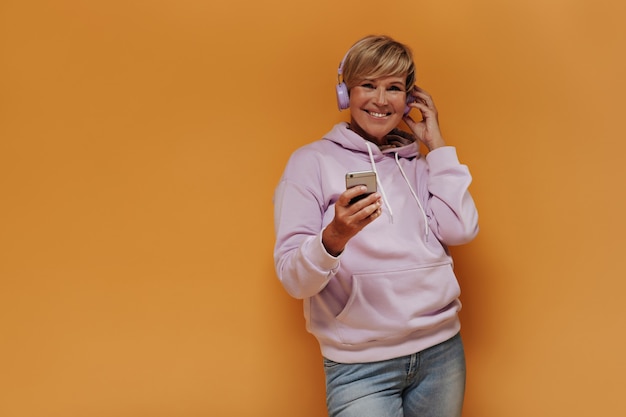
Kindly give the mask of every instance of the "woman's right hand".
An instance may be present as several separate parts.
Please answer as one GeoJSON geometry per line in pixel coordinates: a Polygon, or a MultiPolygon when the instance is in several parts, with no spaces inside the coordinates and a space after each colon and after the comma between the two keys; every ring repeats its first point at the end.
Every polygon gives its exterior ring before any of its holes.
{"type": "Polygon", "coordinates": [[[382,200],[380,193],[373,193],[366,197],[360,200],[350,204],[351,200],[367,191],[366,186],[355,186],[344,191],[335,203],[335,215],[333,219],[322,232],[322,242],[327,252],[333,256],[337,256],[342,253],[348,241],[365,227],[381,215],[382,200]]]}

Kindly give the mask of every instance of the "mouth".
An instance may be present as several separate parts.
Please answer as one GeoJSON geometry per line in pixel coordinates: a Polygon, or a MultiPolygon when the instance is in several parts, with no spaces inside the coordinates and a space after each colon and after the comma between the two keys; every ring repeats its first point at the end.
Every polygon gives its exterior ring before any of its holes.
{"type": "Polygon", "coordinates": [[[391,115],[391,113],[382,113],[365,110],[369,115],[375,118],[384,118],[391,115]]]}

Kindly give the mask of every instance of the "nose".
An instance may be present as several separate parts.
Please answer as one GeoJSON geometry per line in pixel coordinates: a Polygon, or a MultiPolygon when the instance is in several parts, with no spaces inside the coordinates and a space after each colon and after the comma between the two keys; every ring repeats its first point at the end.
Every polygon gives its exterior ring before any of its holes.
{"type": "Polygon", "coordinates": [[[386,90],[383,86],[379,86],[376,90],[375,95],[375,101],[377,105],[383,105],[387,104],[387,97],[386,90]]]}

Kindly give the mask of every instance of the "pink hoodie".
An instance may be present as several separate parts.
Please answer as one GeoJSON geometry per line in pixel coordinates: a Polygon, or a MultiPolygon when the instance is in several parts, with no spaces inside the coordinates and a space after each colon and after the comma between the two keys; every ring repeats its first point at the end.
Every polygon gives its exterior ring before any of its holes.
{"type": "Polygon", "coordinates": [[[276,272],[285,289],[294,297],[303,299],[307,330],[317,337],[324,357],[340,363],[374,362],[415,353],[451,338],[459,331],[460,290],[446,246],[467,243],[478,233],[478,215],[468,188],[472,180],[468,168],[460,164],[454,147],[443,147],[432,151],[425,157],[419,154],[417,144],[395,134],[389,141],[397,146],[381,150],[349,129],[347,123],[339,123],[324,138],[297,149],[289,160],[274,195],[276,241],[274,255],[276,272]],[[378,179],[378,190],[383,196],[383,215],[367,226],[349,241],[343,253],[336,258],[328,254],[321,243],[321,233],[334,217],[334,204],[345,188],[345,175],[348,171],[376,170],[378,179]]]}

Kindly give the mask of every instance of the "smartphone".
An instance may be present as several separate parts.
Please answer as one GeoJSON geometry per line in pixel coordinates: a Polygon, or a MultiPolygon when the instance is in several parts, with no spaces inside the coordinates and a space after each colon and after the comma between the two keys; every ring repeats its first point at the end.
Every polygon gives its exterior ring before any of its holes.
{"type": "Polygon", "coordinates": [[[346,183],[346,189],[351,188],[358,185],[364,185],[368,188],[366,192],[352,199],[349,204],[351,204],[377,191],[377,187],[376,174],[374,171],[360,171],[358,172],[348,172],[345,177],[346,183]]]}

